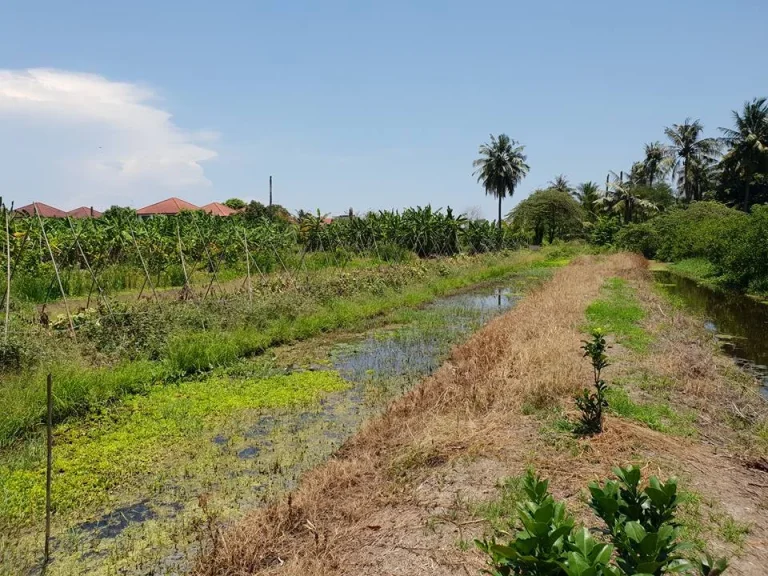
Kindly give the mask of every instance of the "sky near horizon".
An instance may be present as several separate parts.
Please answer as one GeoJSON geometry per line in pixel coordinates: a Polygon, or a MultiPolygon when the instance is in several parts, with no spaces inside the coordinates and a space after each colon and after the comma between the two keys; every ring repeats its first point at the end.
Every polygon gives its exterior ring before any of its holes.
{"type": "Polygon", "coordinates": [[[200,1],[58,2],[3,2],[0,31],[0,196],[19,206],[37,200],[61,207],[127,205],[136,208],[175,195],[198,204],[235,197],[266,202],[269,174],[274,176],[274,200],[293,211],[300,208],[335,213],[431,204],[461,211],[476,207],[488,218],[495,217],[495,203],[472,176],[472,162],[489,133],[505,132],[525,145],[531,170],[504,211],[561,172],[572,182],[604,181],[607,171],[626,169],[642,156],[643,143],[663,139],[663,127],[690,117],[701,119],[709,136],[731,123],[731,111],[756,96],[768,96],[765,38],[768,2],[699,0],[628,2],[591,1],[487,2],[424,1],[354,2],[200,1]]]}

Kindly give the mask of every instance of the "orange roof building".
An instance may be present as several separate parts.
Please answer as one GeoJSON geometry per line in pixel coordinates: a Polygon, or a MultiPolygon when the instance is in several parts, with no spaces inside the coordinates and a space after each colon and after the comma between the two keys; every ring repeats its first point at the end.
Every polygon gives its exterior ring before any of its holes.
{"type": "Polygon", "coordinates": [[[28,216],[36,216],[37,212],[42,218],[66,218],[67,213],[59,209],[40,202],[34,202],[30,204],[16,209],[15,212],[27,215],[28,216]]]}
{"type": "Polygon", "coordinates": [[[212,202],[202,207],[201,210],[213,215],[220,216],[230,216],[237,213],[238,211],[233,209],[226,205],[218,202],[212,202]]]}
{"type": "Polygon", "coordinates": [[[183,210],[189,210],[193,211],[198,210],[201,208],[179,198],[173,197],[157,203],[146,206],[137,210],[137,214],[141,216],[164,215],[174,215],[178,214],[183,210]]]}
{"type": "Polygon", "coordinates": [[[102,215],[102,213],[90,207],[81,206],[81,207],[68,211],[67,215],[73,218],[100,218],[102,215]]]}

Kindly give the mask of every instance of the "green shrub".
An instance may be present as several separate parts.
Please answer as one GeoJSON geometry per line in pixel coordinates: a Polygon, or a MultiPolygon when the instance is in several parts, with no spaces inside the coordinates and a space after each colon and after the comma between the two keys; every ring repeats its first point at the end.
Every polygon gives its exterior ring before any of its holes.
{"type": "Polygon", "coordinates": [[[527,500],[519,505],[517,523],[510,521],[508,530],[500,534],[515,534],[507,544],[499,544],[495,538],[474,541],[478,548],[488,555],[489,574],[493,576],[525,575],[538,576],[660,576],[667,573],[695,574],[699,576],[718,576],[728,567],[725,559],[714,560],[710,557],[691,563],[681,554],[691,546],[681,541],[674,517],[679,502],[676,481],[671,479],[663,483],[652,477],[646,487],[640,488],[641,470],[631,467],[614,469],[620,482],[607,481],[602,486],[596,483],[589,485],[592,496],[591,507],[604,521],[609,529],[611,544],[596,540],[585,527],[577,527],[562,503],[556,501],[548,491],[548,483],[529,471],[523,483],[527,500]],[[521,528],[515,532],[516,524],[521,528]]]}
{"type": "Polygon", "coordinates": [[[658,237],[651,221],[639,224],[633,223],[622,228],[615,236],[615,245],[619,248],[626,251],[642,253],[645,257],[650,259],[655,258],[658,250],[658,237]]]}
{"type": "Polygon", "coordinates": [[[599,246],[605,246],[613,244],[616,234],[622,229],[620,219],[614,216],[599,216],[596,221],[592,224],[589,237],[591,242],[599,246]]]}
{"type": "Polygon", "coordinates": [[[599,329],[595,329],[592,333],[592,341],[583,341],[584,357],[589,357],[593,368],[594,384],[595,392],[591,393],[585,388],[581,394],[574,399],[582,414],[578,429],[580,433],[590,435],[602,432],[603,426],[603,408],[609,406],[606,397],[607,385],[601,377],[601,371],[609,365],[605,352],[607,348],[604,333],[599,329]]]}

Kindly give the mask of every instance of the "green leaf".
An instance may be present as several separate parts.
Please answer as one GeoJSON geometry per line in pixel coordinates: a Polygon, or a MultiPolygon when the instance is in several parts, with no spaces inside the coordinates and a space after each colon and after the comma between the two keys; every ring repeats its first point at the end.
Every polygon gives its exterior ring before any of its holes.
{"type": "Polygon", "coordinates": [[[644,528],[637,522],[633,521],[634,522],[627,522],[624,526],[624,531],[627,536],[632,540],[638,543],[642,542],[646,536],[646,532],[644,528]]]}

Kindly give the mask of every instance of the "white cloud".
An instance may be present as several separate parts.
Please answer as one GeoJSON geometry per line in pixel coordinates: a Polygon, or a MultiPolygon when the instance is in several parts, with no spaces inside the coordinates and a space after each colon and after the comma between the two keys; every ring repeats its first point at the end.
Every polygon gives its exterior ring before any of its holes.
{"type": "Polygon", "coordinates": [[[174,194],[201,195],[199,190],[211,184],[204,174],[203,163],[216,157],[209,144],[217,138],[212,132],[194,132],[182,130],[172,122],[171,114],[155,106],[156,95],[152,90],[136,84],[112,81],[101,76],[49,69],[0,70],[0,156],[10,160],[0,172],[0,183],[8,194],[20,201],[43,200],[68,208],[83,204],[104,207],[117,202],[137,206],[174,194]]]}

